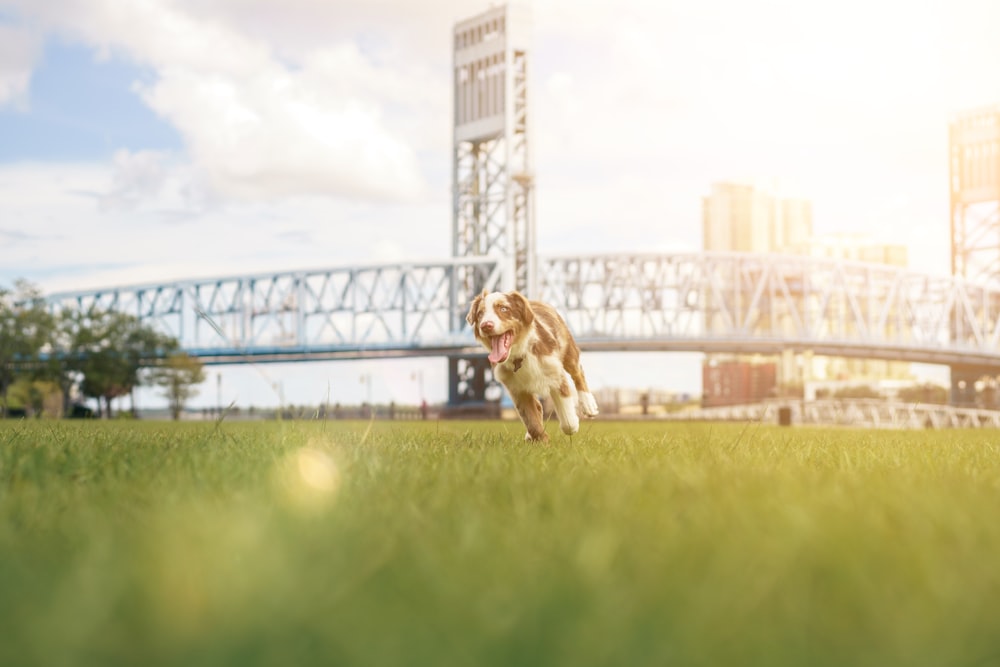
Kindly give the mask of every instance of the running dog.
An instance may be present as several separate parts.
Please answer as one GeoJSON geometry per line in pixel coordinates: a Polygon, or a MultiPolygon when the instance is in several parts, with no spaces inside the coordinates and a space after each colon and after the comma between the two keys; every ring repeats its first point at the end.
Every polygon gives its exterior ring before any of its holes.
{"type": "Polygon", "coordinates": [[[489,352],[488,358],[493,368],[494,376],[508,391],[527,430],[525,441],[547,442],[549,438],[544,429],[543,411],[538,396],[551,396],[562,431],[568,436],[579,432],[579,417],[595,417],[599,411],[597,402],[588,388],[580,360],[579,349],[563,319],[553,307],[539,301],[530,301],[518,291],[488,293],[484,290],[472,303],[466,319],[473,328],[475,336],[489,352]]]}

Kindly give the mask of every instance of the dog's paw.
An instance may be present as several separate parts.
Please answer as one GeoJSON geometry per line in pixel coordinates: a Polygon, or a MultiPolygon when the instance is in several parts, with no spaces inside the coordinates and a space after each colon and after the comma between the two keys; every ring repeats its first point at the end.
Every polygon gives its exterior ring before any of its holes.
{"type": "Polygon", "coordinates": [[[525,441],[531,443],[539,443],[544,444],[549,442],[549,437],[546,432],[542,431],[537,437],[528,432],[525,435],[525,441]]]}
{"type": "Polygon", "coordinates": [[[579,419],[573,414],[571,419],[567,419],[565,423],[560,424],[563,433],[570,436],[576,434],[579,430],[579,419]]]}
{"type": "Polygon", "coordinates": [[[585,417],[596,417],[599,413],[599,409],[595,397],[589,392],[579,392],[578,409],[581,415],[585,417]]]}

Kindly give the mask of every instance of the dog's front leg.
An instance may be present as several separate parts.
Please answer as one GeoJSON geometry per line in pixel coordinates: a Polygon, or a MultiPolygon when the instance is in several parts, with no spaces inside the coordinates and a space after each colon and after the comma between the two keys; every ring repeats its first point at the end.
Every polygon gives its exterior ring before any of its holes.
{"type": "Polygon", "coordinates": [[[560,424],[561,430],[568,435],[573,435],[579,431],[579,418],[576,411],[577,392],[568,373],[563,372],[564,377],[559,387],[551,391],[551,396],[560,424]]]}
{"type": "Polygon", "coordinates": [[[548,442],[549,438],[544,429],[543,413],[540,401],[531,393],[524,392],[516,394],[512,397],[522,422],[527,430],[525,440],[532,442],[548,442]]]}

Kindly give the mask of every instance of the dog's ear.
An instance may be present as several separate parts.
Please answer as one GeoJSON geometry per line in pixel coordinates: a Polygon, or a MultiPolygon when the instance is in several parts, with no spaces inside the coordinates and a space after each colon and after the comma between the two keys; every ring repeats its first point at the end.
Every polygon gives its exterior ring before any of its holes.
{"type": "Polygon", "coordinates": [[[487,292],[484,288],[480,295],[474,298],[472,302],[466,318],[467,323],[475,327],[482,304],[487,294],[487,292]]]}
{"type": "Polygon", "coordinates": [[[534,320],[534,313],[527,298],[522,294],[516,290],[505,294],[508,304],[511,308],[516,319],[524,324],[525,326],[529,326],[534,320]]]}

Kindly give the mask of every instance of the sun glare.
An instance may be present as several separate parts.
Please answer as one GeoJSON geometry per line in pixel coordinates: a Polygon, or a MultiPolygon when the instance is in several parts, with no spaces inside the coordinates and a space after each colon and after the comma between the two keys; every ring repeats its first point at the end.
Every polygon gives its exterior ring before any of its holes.
{"type": "Polygon", "coordinates": [[[341,471],[330,454],[317,447],[306,446],[289,453],[276,470],[276,478],[279,495],[286,505],[293,509],[304,512],[317,511],[328,507],[334,500],[340,487],[341,479],[341,471]]]}
{"type": "Polygon", "coordinates": [[[299,450],[296,456],[297,460],[297,467],[302,484],[317,492],[327,494],[335,491],[339,482],[339,471],[332,459],[325,453],[315,449],[304,448],[299,450]]]}

